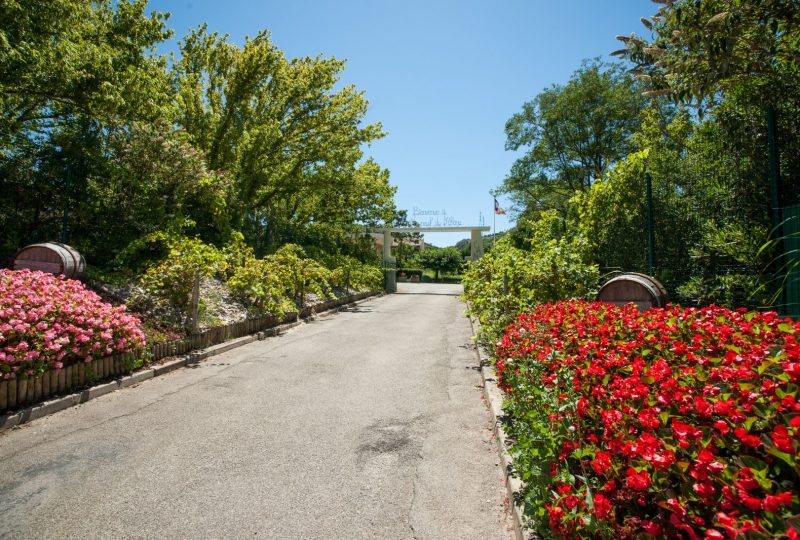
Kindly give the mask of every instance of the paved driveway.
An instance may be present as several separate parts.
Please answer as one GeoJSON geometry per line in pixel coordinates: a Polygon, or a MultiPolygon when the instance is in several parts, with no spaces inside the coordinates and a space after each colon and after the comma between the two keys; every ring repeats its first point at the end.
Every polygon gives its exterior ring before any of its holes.
{"type": "Polygon", "coordinates": [[[282,336],[244,346],[196,365],[108,395],[0,435],[0,538],[353,538],[510,539],[510,522],[504,509],[504,491],[488,413],[482,401],[476,355],[470,348],[470,327],[458,298],[460,285],[400,284],[400,293],[361,303],[356,310],[304,324],[282,336]]]}

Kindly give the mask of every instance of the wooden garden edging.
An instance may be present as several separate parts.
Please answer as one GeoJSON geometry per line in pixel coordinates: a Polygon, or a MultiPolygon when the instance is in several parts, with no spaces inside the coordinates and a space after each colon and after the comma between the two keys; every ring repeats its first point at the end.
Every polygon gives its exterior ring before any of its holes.
{"type": "Polygon", "coordinates": [[[237,338],[253,334],[290,322],[311,317],[316,313],[330,310],[378,294],[380,291],[368,291],[330,300],[279,317],[271,315],[246,320],[205,330],[175,341],[148,346],[139,351],[95,359],[88,363],[79,361],[68,364],[58,371],[51,371],[35,377],[5,380],[0,380],[0,414],[43,402],[50,398],[70,393],[98,383],[115,379],[131,373],[137,359],[146,358],[153,362],[172,356],[180,356],[237,338]]]}

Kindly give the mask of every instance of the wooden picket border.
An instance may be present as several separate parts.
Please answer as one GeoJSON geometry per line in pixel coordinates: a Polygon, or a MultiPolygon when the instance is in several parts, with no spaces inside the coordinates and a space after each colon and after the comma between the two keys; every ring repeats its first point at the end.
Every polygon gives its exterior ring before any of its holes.
{"type": "Polygon", "coordinates": [[[53,397],[66,394],[106,381],[117,379],[132,372],[137,360],[145,358],[150,362],[155,362],[171,356],[180,356],[237,338],[257,333],[290,322],[311,317],[317,313],[329,310],[375,295],[380,291],[367,291],[344,297],[330,299],[318,304],[305,307],[298,312],[287,313],[282,317],[269,315],[211,328],[174,341],[147,346],[137,351],[95,359],[87,363],[77,361],[66,364],[62,369],[23,379],[0,380],[0,414],[43,402],[53,397]]]}

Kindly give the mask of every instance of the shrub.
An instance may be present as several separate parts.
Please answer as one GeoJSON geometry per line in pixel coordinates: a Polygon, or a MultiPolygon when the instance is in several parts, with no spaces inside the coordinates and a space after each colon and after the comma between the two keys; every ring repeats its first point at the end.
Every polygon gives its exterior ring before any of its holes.
{"type": "Polygon", "coordinates": [[[190,313],[191,295],[195,280],[221,274],[227,267],[226,254],[197,238],[179,237],[171,237],[167,239],[169,251],[166,257],[149,267],[141,279],[140,284],[145,294],[134,295],[131,300],[132,304],[145,309],[152,309],[159,306],[148,305],[154,299],[162,306],[167,306],[176,312],[182,320],[176,322],[185,322],[190,313]]]}
{"type": "Polygon", "coordinates": [[[362,263],[356,258],[342,255],[332,258],[330,262],[331,270],[330,280],[332,286],[342,289],[365,290],[374,290],[380,288],[383,282],[383,273],[379,267],[362,263]]]}
{"type": "Polygon", "coordinates": [[[75,360],[89,362],[94,358],[130,351],[145,344],[138,318],[127,313],[125,306],[115,307],[102,301],[98,295],[86,289],[80,282],[40,272],[0,270],[0,374],[5,379],[31,376],[62,367],[64,362],[75,360]]]}
{"type": "Polygon", "coordinates": [[[275,263],[282,273],[282,279],[285,284],[287,293],[299,307],[303,304],[305,294],[310,293],[323,297],[331,295],[330,286],[331,272],[320,263],[313,259],[307,257],[302,247],[294,244],[286,244],[276,251],[275,255],[271,255],[265,258],[275,263]]]}
{"type": "Polygon", "coordinates": [[[526,510],[535,528],[545,535],[567,538],[739,538],[776,538],[782,535],[797,539],[798,489],[800,485],[800,401],[797,396],[800,379],[800,324],[779,319],[774,312],[758,313],[711,307],[700,309],[672,306],[640,314],[635,307],[573,301],[542,306],[520,317],[507,330],[496,352],[500,386],[507,392],[517,470],[528,483],[525,494],[526,510]]]}
{"type": "Polygon", "coordinates": [[[514,247],[509,237],[502,238],[491,251],[478,260],[469,264],[463,278],[464,296],[469,303],[469,311],[478,318],[481,324],[480,340],[492,348],[504,329],[519,314],[545,302],[553,302],[567,298],[585,298],[594,294],[598,283],[599,275],[597,266],[586,262],[584,253],[585,243],[580,237],[572,239],[554,238],[550,231],[556,218],[554,214],[544,217],[534,226],[529,250],[524,250],[514,247]]]}
{"type": "Polygon", "coordinates": [[[268,258],[264,259],[246,258],[238,266],[233,267],[227,285],[234,294],[252,308],[256,314],[269,313],[281,316],[295,307],[287,295],[287,290],[290,286],[288,279],[289,275],[286,269],[278,265],[275,261],[268,258]]]}

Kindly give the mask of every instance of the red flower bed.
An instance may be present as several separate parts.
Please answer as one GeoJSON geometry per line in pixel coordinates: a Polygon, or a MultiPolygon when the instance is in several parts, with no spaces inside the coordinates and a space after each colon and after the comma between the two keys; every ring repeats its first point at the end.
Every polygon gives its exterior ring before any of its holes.
{"type": "Polygon", "coordinates": [[[775,313],[755,313],[714,307],[695,309],[672,306],[640,314],[632,305],[621,308],[608,304],[572,301],[542,306],[519,318],[506,331],[496,353],[499,381],[508,396],[515,423],[545,415],[554,433],[561,433],[550,467],[549,489],[541,502],[552,534],[566,538],[736,538],[743,534],[755,538],[798,538],[800,475],[800,401],[797,394],[800,377],[800,323],[779,319],[775,313]],[[549,403],[541,396],[555,396],[549,403]]]}
{"type": "Polygon", "coordinates": [[[0,270],[0,379],[34,375],[53,369],[60,369],[65,361],[74,360],[89,362],[93,359],[119,352],[127,352],[144,344],[144,336],[137,318],[127,313],[124,306],[116,307],[102,301],[100,297],[87,289],[78,281],[65,279],[41,272],[0,270]]]}

